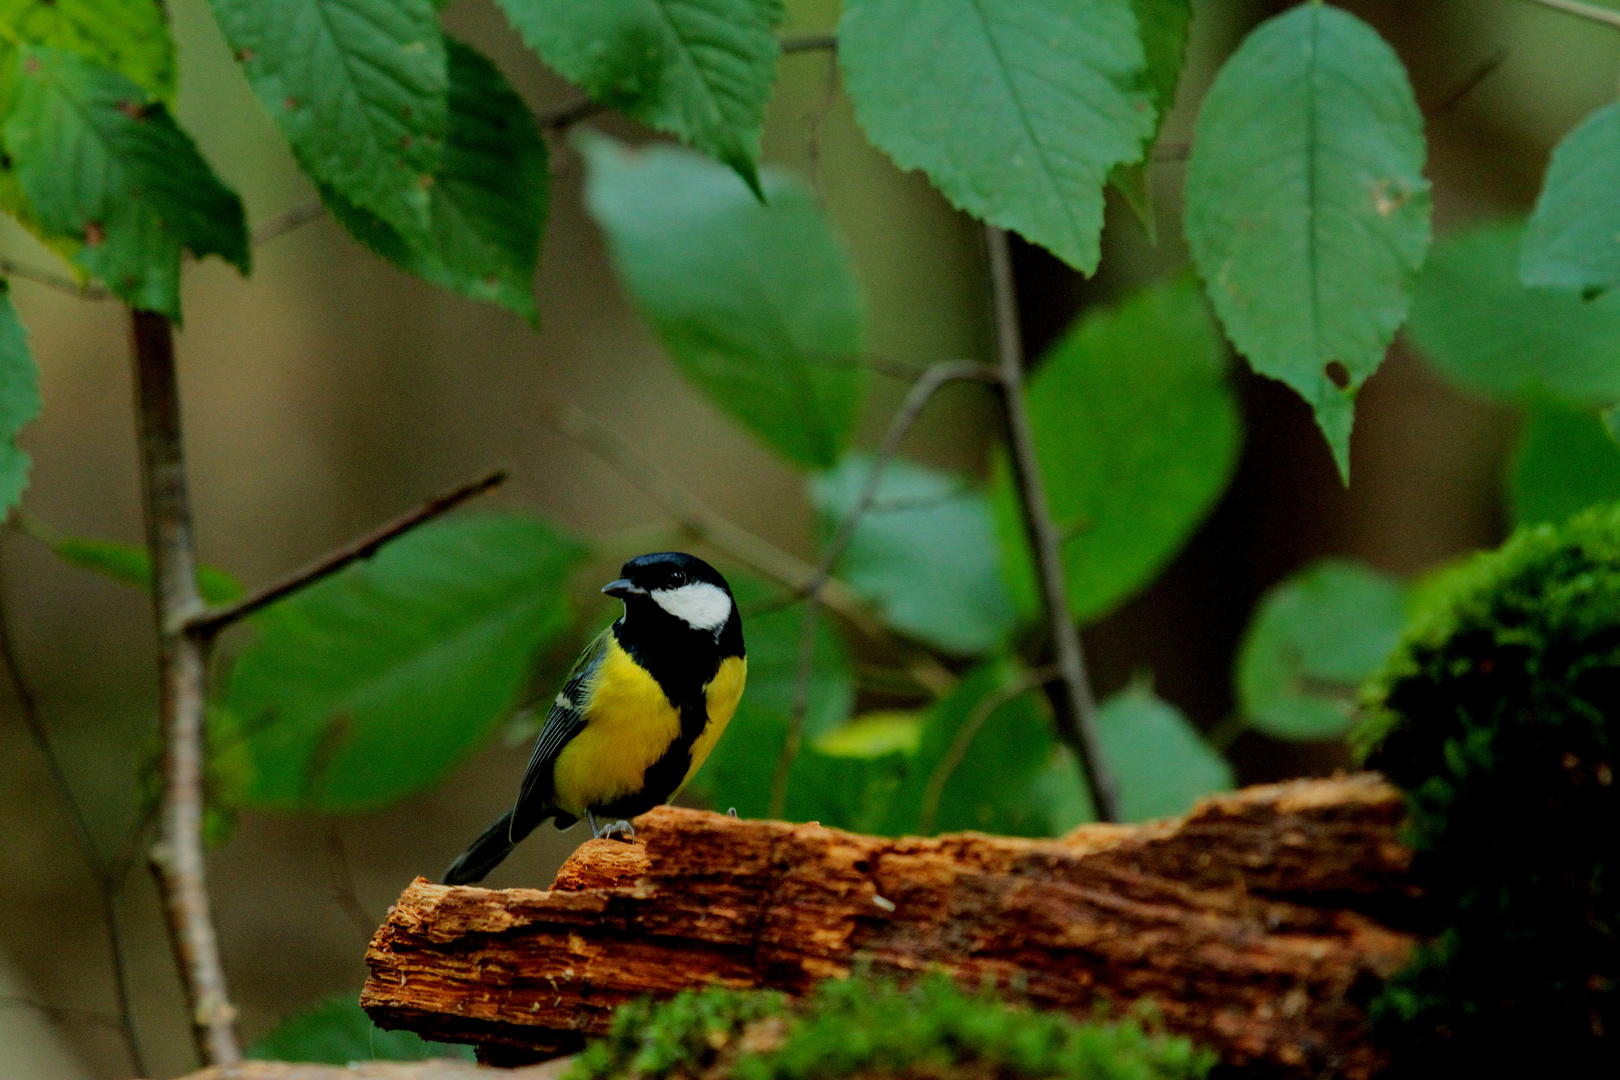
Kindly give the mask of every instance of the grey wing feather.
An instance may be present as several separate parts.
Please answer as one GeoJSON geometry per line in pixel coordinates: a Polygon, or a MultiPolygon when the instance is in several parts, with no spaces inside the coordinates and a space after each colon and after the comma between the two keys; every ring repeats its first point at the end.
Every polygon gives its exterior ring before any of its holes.
{"type": "Polygon", "coordinates": [[[554,789],[553,767],[557,757],[568,743],[585,725],[584,709],[587,684],[600,665],[612,632],[609,626],[581,654],[551,708],[538,738],[525,773],[514,809],[511,828],[513,834],[526,833],[553,809],[554,789]]]}

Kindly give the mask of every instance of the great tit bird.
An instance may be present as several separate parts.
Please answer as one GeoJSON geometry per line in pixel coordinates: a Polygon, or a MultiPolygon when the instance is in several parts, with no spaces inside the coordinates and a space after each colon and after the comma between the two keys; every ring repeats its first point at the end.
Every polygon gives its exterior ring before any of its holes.
{"type": "Polygon", "coordinates": [[[623,601],[624,613],[583,651],[554,702],[536,743],[515,804],[464,852],[443,875],[445,885],[479,882],[540,823],[552,818],[560,830],[585,817],[595,837],[634,832],[628,819],[669,800],[695,774],[719,740],[742,695],[746,677],[746,659],[740,614],[725,578],[704,561],[680,552],[646,554],[624,563],[620,577],[600,590],[623,601]]]}

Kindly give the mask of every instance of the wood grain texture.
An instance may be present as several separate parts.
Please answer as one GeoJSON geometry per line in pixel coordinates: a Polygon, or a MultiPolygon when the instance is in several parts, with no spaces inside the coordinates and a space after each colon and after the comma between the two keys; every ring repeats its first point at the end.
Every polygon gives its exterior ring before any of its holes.
{"type": "Polygon", "coordinates": [[[492,1080],[558,1080],[572,1061],[564,1060],[493,1074],[488,1070],[465,1062],[450,1060],[437,1060],[417,1062],[362,1062],[346,1066],[266,1061],[246,1061],[231,1065],[207,1068],[187,1076],[182,1080],[492,1080]]]}
{"type": "Polygon", "coordinates": [[[1258,1077],[1370,1076],[1382,1062],[1363,1030],[1364,1007],[1381,979],[1403,964],[1414,938],[1396,927],[1410,900],[1400,794],[1374,775],[1255,787],[1205,801],[1185,818],[1138,826],[1088,825],[1060,840],[1034,841],[972,834],[892,839],[665,807],[637,819],[638,844],[607,840],[582,844],[549,890],[443,887],[418,879],[406,889],[371,943],[362,1004],[379,1025],[522,1055],[566,1051],[606,1028],[613,1008],[630,999],[712,984],[803,991],[820,978],[848,974],[857,963],[898,974],[941,968],[968,984],[1020,988],[1034,1004],[1090,1015],[1100,998],[1119,1006],[1151,998],[1171,1029],[1190,1035],[1258,1077]]]}

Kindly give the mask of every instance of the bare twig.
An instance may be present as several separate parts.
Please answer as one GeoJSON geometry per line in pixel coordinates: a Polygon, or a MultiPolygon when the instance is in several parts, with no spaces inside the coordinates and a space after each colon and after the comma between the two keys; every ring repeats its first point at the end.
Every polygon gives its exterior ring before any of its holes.
{"type": "Polygon", "coordinates": [[[1010,457],[1026,534],[1033,556],[1058,668],[1061,674],[1061,692],[1052,694],[1057,732],[1075,753],[1094,800],[1099,821],[1118,821],[1115,784],[1102,754],[1096,730],[1096,704],[1089,682],[1079,634],[1068,605],[1060,535],[1052,520],[1025,399],[1022,342],[1015,283],[1006,231],[987,224],[985,228],[998,348],[1001,394],[1008,432],[1010,457]]]}
{"type": "Polygon", "coordinates": [[[196,585],[196,560],[185,471],[172,327],[165,315],[132,310],[137,424],[146,529],[154,580],[153,601],[159,640],[160,718],[163,737],[163,789],[159,839],[151,854],[189,1004],[194,1035],[204,1064],[232,1065],[243,1058],[235,1025],[236,1011],[229,1001],[207,889],[202,833],[205,684],[209,643],[206,636],[187,632],[189,621],[205,610],[196,585]]]}
{"type": "Polygon", "coordinates": [[[826,50],[837,51],[837,34],[827,33],[825,34],[808,34],[785,38],[781,41],[781,51],[785,56],[803,52],[826,50]]]}
{"type": "Polygon", "coordinates": [[[1538,5],[1615,28],[1620,29],[1620,11],[1577,0],[1527,0],[1538,5]]]}
{"type": "Polygon", "coordinates": [[[252,245],[258,246],[280,237],[324,216],[325,208],[320,199],[313,199],[288,209],[260,226],[252,235],[252,245]]]}
{"type": "MultiPolygon", "coordinates": [[[[52,1005],[16,995],[0,995],[0,1007],[21,1008],[36,1011],[53,1022],[84,1022],[112,1028],[116,1030],[121,1028],[120,1018],[115,1015],[87,1009],[52,1005]]],[[[144,1070],[137,1066],[137,1074],[144,1074],[144,1070]]]]}
{"type": "Polygon", "coordinates": [[[186,621],[185,628],[191,634],[210,639],[236,622],[291,594],[344,569],[354,562],[369,558],[389,542],[503,483],[509,474],[504,470],[496,470],[430,500],[411,512],[404,514],[231,604],[198,613],[186,621]]]}
{"type": "Polygon", "coordinates": [[[328,869],[332,879],[332,897],[359,933],[361,940],[369,943],[380,921],[367,912],[356,891],[343,840],[335,825],[327,824],[325,841],[328,869]]]}
{"type": "Polygon", "coordinates": [[[992,715],[1002,707],[1026,693],[1059,678],[1059,672],[1054,665],[1022,673],[1010,683],[995,690],[978,703],[958,729],[952,743],[931,773],[920,800],[917,825],[919,835],[927,836],[933,833],[938,810],[945,786],[961,765],[974,740],[992,715]]]}
{"type": "Polygon", "coordinates": [[[118,912],[117,893],[125,875],[116,872],[102,856],[90,830],[88,820],[66,776],[47,731],[39,703],[24,674],[10,633],[9,616],[0,590],[0,656],[21,708],[24,722],[46,766],[51,783],[67,817],[77,847],[96,888],[109,948],[109,958],[117,1011],[111,1023],[118,1031],[135,1074],[145,1075],[144,1059],[134,1024],[129,989],[128,961],[118,912]]]}
{"type": "Polygon", "coordinates": [[[114,294],[100,286],[87,283],[82,285],[73,278],[47,270],[16,262],[10,259],[0,259],[0,275],[13,276],[37,283],[82,299],[99,300],[109,299],[114,294]]]}
{"type": "Polygon", "coordinates": [[[787,777],[801,746],[813,663],[813,648],[819,596],[859,526],[861,520],[874,504],[885,468],[930,401],[941,388],[953,382],[967,380],[998,382],[1000,377],[996,368],[967,360],[934,364],[915,382],[893,417],[876,451],[860,495],[825,548],[812,576],[798,588],[805,601],[794,696],[791,703],[789,732],[774,768],[770,816],[780,817],[785,806],[787,777]]]}
{"type": "Polygon", "coordinates": [[[536,119],[538,126],[544,131],[562,131],[585,119],[607,110],[608,106],[588,98],[583,98],[541,113],[536,119]]]}
{"type": "Polygon", "coordinates": [[[1427,119],[1433,119],[1451,112],[1488,77],[1501,67],[1510,54],[1505,47],[1498,49],[1483,60],[1472,69],[1467,77],[1451,92],[1437,102],[1423,103],[1421,110],[1427,119]]]}
{"type": "MultiPolygon", "coordinates": [[[[691,535],[702,540],[789,589],[798,590],[813,578],[815,568],[710,509],[636,452],[611,431],[573,405],[561,404],[550,410],[549,418],[558,431],[602,460],[659,505],[691,535]]],[[[936,697],[945,695],[956,684],[956,677],[925,652],[905,646],[867,612],[861,599],[847,584],[832,576],[820,588],[817,598],[866,638],[898,657],[918,684],[936,697]]]]}

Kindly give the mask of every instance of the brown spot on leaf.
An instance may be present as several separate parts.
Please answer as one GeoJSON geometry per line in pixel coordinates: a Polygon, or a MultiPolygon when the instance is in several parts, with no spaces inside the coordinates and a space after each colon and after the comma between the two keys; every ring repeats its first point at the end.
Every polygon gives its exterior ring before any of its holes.
{"type": "Polygon", "coordinates": [[[1348,388],[1351,381],[1349,372],[1345,364],[1338,360],[1331,360],[1324,366],[1324,374],[1335,387],[1342,391],[1348,388]]]}
{"type": "Polygon", "coordinates": [[[116,106],[119,111],[134,120],[139,121],[145,120],[150,112],[150,108],[146,103],[125,99],[119,101],[116,106]]]}
{"type": "Polygon", "coordinates": [[[92,221],[86,224],[84,232],[84,241],[86,246],[94,247],[104,242],[105,236],[104,227],[98,222],[92,221]]]}
{"type": "Polygon", "coordinates": [[[24,61],[23,68],[24,72],[31,75],[35,74],[39,71],[40,67],[38,60],[32,56],[27,56],[24,61]]]}
{"type": "Polygon", "coordinates": [[[432,175],[428,174],[422,174],[418,179],[418,184],[419,188],[426,190],[432,187],[434,183],[434,179],[432,175]]]}
{"type": "Polygon", "coordinates": [[[248,63],[252,61],[256,54],[250,49],[244,48],[239,50],[235,53],[235,57],[239,63],[248,63]]]}
{"type": "Polygon", "coordinates": [[[296,97],[289,95],[284,100],[284,107],[289,111],[295,111],[299,106],[299,102],[296,97]]]}

